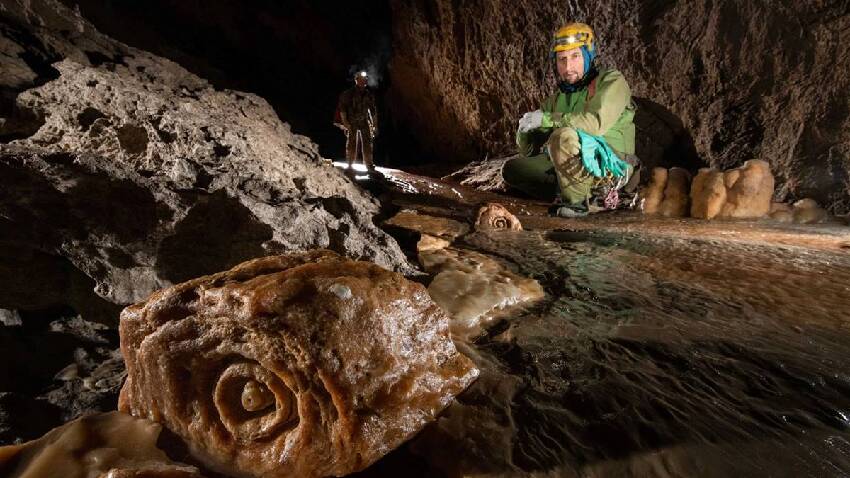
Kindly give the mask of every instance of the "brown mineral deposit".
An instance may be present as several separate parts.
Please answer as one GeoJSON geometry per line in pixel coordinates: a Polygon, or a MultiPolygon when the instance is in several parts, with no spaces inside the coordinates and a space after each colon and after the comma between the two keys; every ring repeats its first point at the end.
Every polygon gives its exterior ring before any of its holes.
{"type": "Polygon", "coordinates": [[[441,250],[419,254],[420,260],[425,270],[436,275],[428,288],[431,297],[451,316],[451,331],[455,337],[463,339],[476,335],[482,327],[494,318],[497,312],[507,307],[544,298],[543,288],[536,280],[518,275],[490,257],[470,251],[448,248],[441,250]]]}
{"type": "Polygon", "coordinates": [[[770,171],[769,165],[766,161],[758,160],[751,160],[744,163],[742,167],[726,172],[724,180],[727,191],[726,202],[718,216],[725,218],[758,218],[767,215],[770,209],[771,201],[774,191],[774,178],[770,171]]]}
{"type": "Polygon", "coordinates": [[[813,199],[807,198],[798,201],[793,204],[793,222],[800,224],[805,224],[820,223],[826,221],[829,217],[828,212],[820,207],[813,199]]]}
{"type": "Polygon", "coordinates": [[[519,220],[502,205],[497,203],[489,203],[479,209],[475,223],[475,231],[488,230],[522,230],[522,226],[519,220]]]}
{"type": "Polygon", "coordinates": [[[671,168],[667,174],[667,180],[664,189],[664,196],[659,211],[662,216],[667,217],[684,217],[688,216],[689,210],[689,193],[691,178],[690,174],[684,169],[680,168],[671,168]]]}
{"type": "Polygon", "coordinates": [[[468,224],[442,217],[433,216],[425,214],[421,214],[413,210],[402,210],[383,224],[400,228],[422,234],[426,234],[444,239],[449,241],[453,241],[457,238],[468,233],[470,228],[468,224]]]}
{"type": "Polygon", "coordinates": [[[171,461],[156,444],[163,426],[157,423],[118,412],[111,412],[78,419],[49,432],[41,438],[22,445],[0,447],[0,475],[10,478],[54,478],[77,477],[108,478],[203,478],[196,468],[171,461]]]}
{"type": "Polygon", "coordinates": [[[451,242],[447,240],[427,234],[422,234],[417,244],[417,252],[425,252],[438,250],[443,249],[451,245],[451,242]]]}
{"type": "Polygon", "coordinates": [[[215,472],[240,476],[267,477],[308,477],[341,476],[363,469],[417,433],[477,377],[478,372],[469,359],[457,351],[449,336],[448,319],[421,285],[371,263],[348,260],[329,251],[313,251],[308,253],[268,257],[246,262],[226,272],[200,278],[159,291],[144,302],[125,308],[120,321],[121,346],[129,374],[118,401],[120,410],[159,421],[185,441],[195,459],[215,472]]]}
{"type": "Polygon", "coordinates": [[[699,170],[697,175],[693,181],[690,194],[691,200],[691,216],[697,218],[708,219],[712,219],[718,215],[726,201],[726,190],[723,173],[713,169],[708,168],[704,168],[699,170]]]}
{"type": "Polygon", "coordinates": [[[699,218],[707,219],[720,218],[759,218],[767,215],[771,208],[771,200],[774,190],[774,179],[767,162],[759,160],[749,160],[742,167],[724,172],[708,168],[701,169],[693,182],[691,190],[691,216],[699,218]]]}
{"type": "Polygon", "coordinates": [[[658,213],[664,197],[664,190],[666,185],[668,173],[667,169],[658,167],[652,169],[650,180],[647,186],[642,191],[643,200],[641,208],[644,214],[648,214],[653,215],[658,213]]]}

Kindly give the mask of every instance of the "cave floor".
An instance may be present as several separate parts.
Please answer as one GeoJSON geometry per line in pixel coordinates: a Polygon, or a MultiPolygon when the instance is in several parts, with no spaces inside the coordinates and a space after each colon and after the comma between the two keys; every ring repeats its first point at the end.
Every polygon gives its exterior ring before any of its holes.
{"type": "Polygon", "coordinates": [[[850,229],[842,224],[804,226],[755,221],[715,222],[686,219],[649,219],[634,213],[606,213],[580,219],[546,218],[546,204],[472,190],[439,180],[388,170],[383,186],[369,185],[385,204],[471,225],[480,203],[499,202],[520,217],[525,231],[459,234],[450,247],[484,253],[519,274],[536,279],[547,293],[543,300],[503,310],[482,335],[457,343],[482,369],[481,377],[434,423],[408,445],[373,466],[364,476],[387,476],[398,466],[420,469],[421,476],[480,476],[845,476],[850,474],[850,237],[850,229]]]}

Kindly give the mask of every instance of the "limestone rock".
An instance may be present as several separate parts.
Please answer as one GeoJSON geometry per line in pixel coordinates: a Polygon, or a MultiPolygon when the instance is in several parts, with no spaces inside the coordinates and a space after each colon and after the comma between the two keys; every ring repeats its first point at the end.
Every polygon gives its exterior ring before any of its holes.
{"type": "Polygon", "coordinates": [[[416,246],[417,252],[425,252],[443,249],[451,245],[451,241],[427,234],[422,234],[416,246]]]}
{"type": "Polygon", "coordinates": [[[830,218],[829,213],[820,207],[814,199],[806,198],[792,204],[782,203],[772,203],[770,211],[770,218],[776,221],[786,223],[808,224],[825,222],[830,218]]]}
{"type": "Polygon", "coordinates": [[[642,213],[653,215],[659,213],[661,204],[664,197],[664,191],[667,181],[668,172],[666,168],[657,167],[652,169],[650,179],[647,185],[641,191],[640,196],[643,198],[641,206],[642,213]]]}
{"type": "Polygon", "coordinates": [[[793,222],[793,209],[791,205],[786,203],[779,203],[775,202],[771,204],[771,205],[769,214],[770,218],[778,222],[787,223],[793,222]]]}
{"type": "Polygon", "coordinates": [[[118,409],[161,422],[188,443],[192,456],[214,471],[241,476],[272,477],[296,476],[303,477],[341,476],[364,468],[417,433],[478,375],[475,366],[457,351],[450,338],[447,319],[422,286],[370,263],[350,261],[326,250],[295,255],[273,256],[247,262],[225,272],[200,278],[157,292],[146,301],[124,309],[120,325],[121,343],[129,374],[121,394],[118,409]]]}
{"type": "Polygon", "coordinates": [[[700,169],[693,181],[690,194],[691,202],[691,216],[698,218],[711,219],[717,216],[720,212],[726,200],[726,190],[723,173],[709,168],[700,169]]]}
{"type": "Polygon", "coordinates": [[[758,218],[767,215],[770,211],[774,187],[774,179],[766,162],[759,160],[749,160],[742,167],[724,172],[708,168],[701,169],[694,179],[690,195],[692,203],[691,212],[692,217],[705,219],[722,218],[758,218]]]}
{"type": "Polygon", "coordinates": [[[475,335],[502,310],[508,307],[541,299],[545,294],[543,288],[536,280],[519,275],[500,263],[482,254],[450,248],[419,253],[420,261],[427,272],[435,275],[427,290],[433,299],[450,316],[452,333],[456,338],[464,339],[475,335]]]}
{"type": "Polygon", "coordinates": [[[652,215],[656,214],[666,217],[686,217],[689,213],[689,195],[691,176],[687,171],[681,168],[673,168],[669,170],[662,168],[653,168],[649,183],[643,190],[643,204],[642,209],[644,213],[652,215]]]}
{"type": "MultiPolygon", "coordinates": [[[[0,307],[24,309],[69,304],[89,317],[96,316],[87,294],[121,306],[140,300],[158,288],[230,267],[244,260],[273,253],[325,247],[347,255],[368,259],[388,268],[408,272],[412,269],[395,242],[371,222],[379,209],[378,203],[320,157],[315,144],[305,137],[292,133],[264,100],[253,94],[218,89],[172,62],[122,44],[100,34],[70,10],[54,0],[39,0],[3,6],[3,18],[14,17],[18,23],[0,31],[0,51],[18,59],[21,50],[34,59],[28,74],[18,74],[2,90],[15,92],[10,115],[0,128],[0,152],[0,238],[13,255],[46,255],[57,263],[45,275],[80,271],[79,285],[61,293],[50,291],[28,304],[0,302],[0,307]]],[[[27,265],[11,265],[4,279],[32,274],[27,265]]]]}
{"type": "Polygon", "coordinates": [[[414,210],[403,210],[385,222],[385,226],[389,226],[403,229],[421,234],[425,234],[452,241],[470,232],[469,225],[452,219],[424,214],[421,214],[414,210]]]}
{"type": "Polygon", "coordinates": [[[22,445],[0,447],[0,472],[7,472],[2,475],[11,478],[62,478],[73,476],[108,478],[204,478],[197,468],[170,460],[156,444],[162,428],[159,423],[118,412],[111,412],[81,418],[50,431],[41,438],[22,445]]]}
{"type": "Polygon", "coordinates": [[[518,218],[517,218],[502,205],[497,203],[489,203],[479,209],[474,226],[476,231],[487,230],[522,230],[522,226],[518,218]]]}
{"type": "Polygon", "coordinates": [[[818,223],[826,221],[829,217],[829,214],[817,204],[817,202],[810,198],[806,198],[796,202],[793,205],[793,217],[795,223],[803,224],[818,223]]]}

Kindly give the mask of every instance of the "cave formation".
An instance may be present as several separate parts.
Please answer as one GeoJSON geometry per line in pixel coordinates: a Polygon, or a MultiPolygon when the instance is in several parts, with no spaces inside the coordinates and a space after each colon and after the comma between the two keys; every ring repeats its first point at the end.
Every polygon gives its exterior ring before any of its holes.
{"type": "Polygon", "coordinates": [[[0,476],[64,476],[59,468],[97,463],[89,472],[129,476],[339,476],[650,476],[844,476],[850,473],[850,380],[843,365],[850,362],[850,75],[850,4],[845,1],[642,1],[369,0],[361,2],[257,1],[0,0],[0,409],[0,476]],[[600,65],[621,71],[631,88],[641,180],[635,202],[579,218],[552,217],[559,209],[512,188],[501,175],[505,163],[515,158],[517,121],[557,88],[550,52],[553,31],[569,21],[587,22],[596,31],[600,65]],[[339,96],[359,70],[367,70],[380,121],[374,149],[379,173],[341,171],[346,137],[333,125],[339,96]],[[114,438],[110,431],[132,434],[140,452],[114,438]],[[278,468],[254,459],[263,454],[279,458],[278,468]]]}

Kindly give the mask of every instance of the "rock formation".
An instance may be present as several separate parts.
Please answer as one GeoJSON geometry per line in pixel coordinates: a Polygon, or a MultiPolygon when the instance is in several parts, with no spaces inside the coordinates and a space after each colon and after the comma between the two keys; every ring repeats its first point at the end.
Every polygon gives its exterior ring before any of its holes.
{"type": "Polygon", "coordinates": [[[483,191],[504,192],[508,191],[509,185],[503,180],[502,171],[505,163],[513,157],[509,157],[473,162],[462,168],[442,178],[458,182],[462,185],[472,187],[483,191]]]}
{"type": "Polygon", "coordinates": [[[793,204],[781,203],[775,203],[771,204],[770,213],[770,218],[778,222],[804,224],[820,223],[829,220],[829,213],[823,209],[813,199],[807,198],[797,201],[793,204]]]}
{"type": "Polygon", "coordinates": [[[323,160],[311,140],[292,133],[265,101],[255,95],[217,89],[176,64],[101,36],[84,20],[54,0],[3,4],[0,34],[3,104],[0,113],[0,174],[0,240],[4,245],[4,278],[33,274],[29,261],[16,262],[16,256],[44,257],[44,276],[56,275],[62,287],[22,304],[23,294],[3,295],[1,306],[16,309],[68,304],[89,316],[115,313],[90,292],[92,288],[109,304],[126,304],[140,300],[157,288],[232,266],[250,258],[274,252],[326,247],[347,255],[369,259],[392,270],[411,270],[396,243],[371,223],[379,204],[323,160]]]}
{"type": "Polygon", "coordinates": [[[152,421],[133,417],[117,411],[78,419],[53,430],[41,438],[25,444],[0,447],[0,473],[9,478],[54,478],[77,477],[115,478],[204,478],[196,468],[171,461],[157,445],[162,426],[152,421]]]}
{"type": "Polygon", "coordinates": [[[547,55],[552,33],[565,22],[575,20],[589,23],[598,34],[601,64],[622,70],[637,98],[637,153],[647,166],[681,166],[695,172],[702,161],[717,169],[731,169],[754,157],[768,161],[778,180],[777,197],[812,197],[835,214],[850,210],[850,74],[850,52],[845,46],[850,40],[850,15],[845,1],[798,1],[752,2],[745,0],[722,0],[714,2],[600,1],[557,1],[544,3],[525,0],[426,1],[393,0],[393,33],[392,88],[388,97],[396,119],[423,139],[427,147],[444,158],[476,160],[513,154],[517,119],[534,108],[556,88],[547,55]]]}
{"type": "Polygon", "coordinates": [[[544,295],[543,288],[536,280],[518,275],[497,261],[482,254],[455,249],[444,248],[438,250],[424,251],[419,254],[420,260],[425,270],[435,275],[428,287],[428,292],[436,303],[449,314],[452,336],[463,339],[474,336],[503,309],[511,306],[541,299],[544,295]]]}
{"type": "Polygon", "coordinates": [[[348,260],[328,251],[256,259],[219,274],[203,277],[155,293],[148,301],[129,307],[122,313],[120,328],[122,349],[129,372],[119,402],[119,409],[159,421],[186,441],[193,456],[214,471],[241,476],[271,477],[296,476],[340,476],[361,470],[415,434],[476,378],[478,371],[466,357],[458,353],[449,337],[448,320],[422,286],[373,264],[348,260]]]}
{"type": "Polygon", "coordinates": [[[662,168],[653,168],[648,185],[640,192],[643,199],[641,210],[645,213],[652,215],[656,214],[666,217],[684,217],[689,215],[689,197],[691,177],[687,171],[681,168],[673,168],[669,170],[662,168]]]}
{"type": "Polygon", "coordinates": [[[480,208],[474,224],[476,231],[489,230],[522,230],[522,226],[518,218],[509,211],[503,205],[496,203],[488,203],[480,208]]]}
{"type": "Polygon", "coordinates": [[[774,179],[766,162],[758,160],[750,160],[741,167],[724,172],[709,168],[701,169],[693,181],[690,194],[691,200],[691,216],[704,219],[723,218],[759,218],[769,214],[774,190],[774,179]]]}

